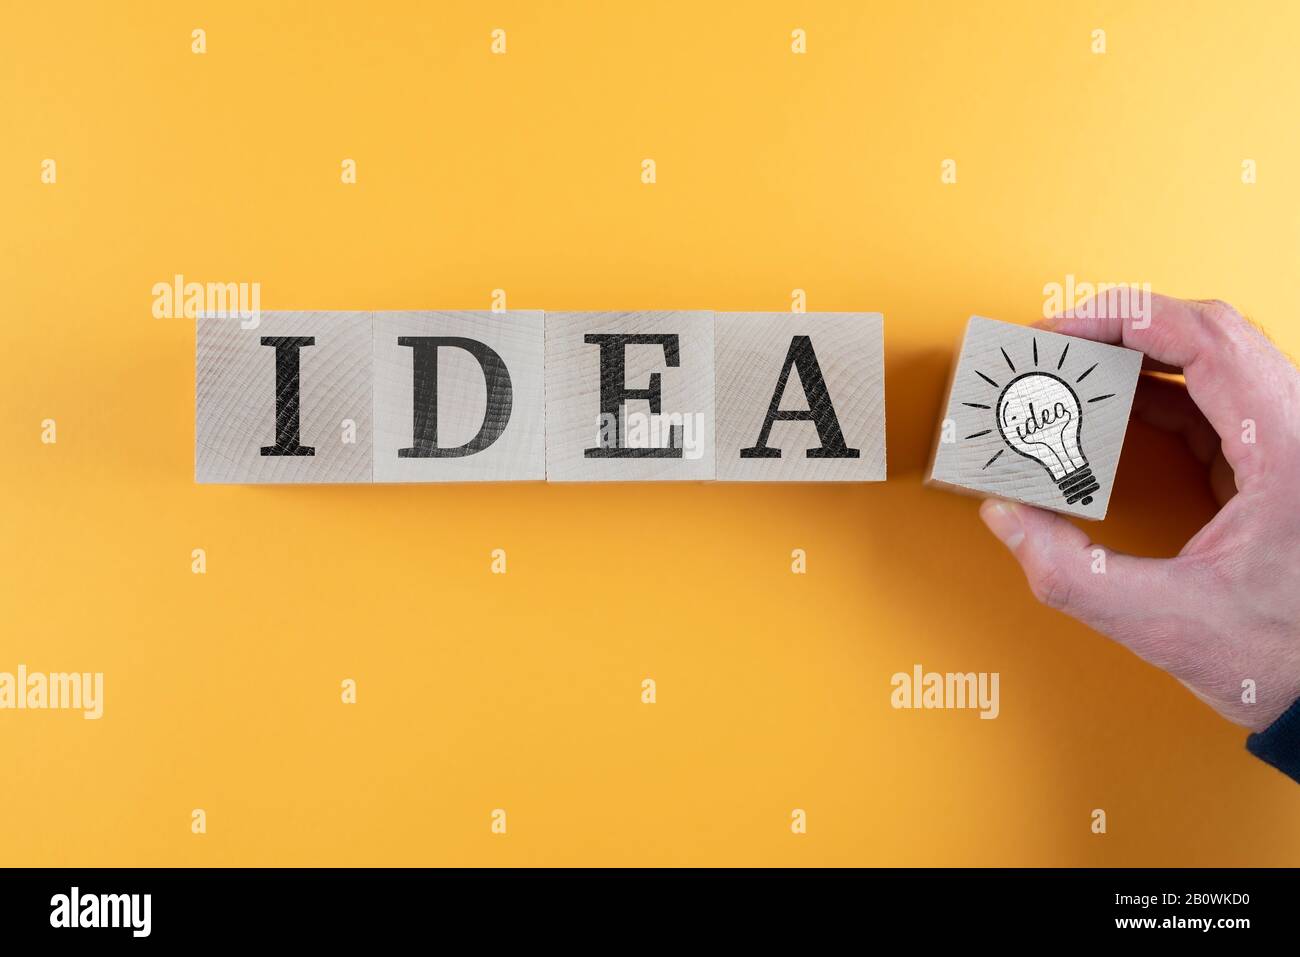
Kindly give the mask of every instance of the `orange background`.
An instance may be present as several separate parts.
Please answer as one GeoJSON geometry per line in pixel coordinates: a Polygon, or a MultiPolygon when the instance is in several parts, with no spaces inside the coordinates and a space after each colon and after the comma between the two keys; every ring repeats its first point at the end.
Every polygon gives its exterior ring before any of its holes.
{"type": "MultiPolygon", "coordinates": [[[[1168,678],[1087,629],[1035,605],[1014,562],[979,524],[974,500],[920,487],[955,338],[971,312],[1027,323],[1041,315],[1045,282],[1148,281],[1159,292],[1234,301],[1290,350],[1300,346],[1296,275],[1300,243],[1299,10],[1293,3],[377,3],[6,3],[0,16],[0,211],[2,527],[0,669],[105,671],[105,717],[96,723],[71,712],[0,712],[0,865],[538,864],[1223,865],[1300,864],[1300,788],[1243,751],[1243,736],[1168,678]],[[260,281],[263,309],[485,308],[502,287],[512,308],[788,310],[793,288],[806,289],[809,309],[885,312],[889,481],[880,485],[200,487],[193,484],[193,322],[152,318],[152,287],[179,272],[191,281],[260,281]],[[918,663],[931,670],[1001,672],[1001,715],[891,710],[889,677],[918,663]],[[493,548],[508,551],[508,575],[489,574],[493,548]],[[340,704],[340,681],[358,681],[358,705],[340,704]],[[790,574],[791,549],[807,550],[808,574],[790,574]],[[507,809],[508,834],[490,833],[491,809],[507,809]],[[207,549],[208,574],[191,574],[191,549],[207,549]],[[658,681],[658,704],[640,703],[642,678],[658,681]],[[1107,810],[1108,834],[1090,833],[1091,809],[1107,810]],[[491,29],[507,30],[507,54],[490,54],[491,29]],[[342,159],[357,160],[358,184],[340,184],[342,159]],[[658,183],[640,183],[641,159],[657,160],[658,183]],[[808,834],[790,833],[794,807],[808,811],[808,834]],[[208,834],[191,834],[191,809],[207,811],[208,834]],[[958,161],[958,183],[940,183],[942,159],[958,161]],[[45,417],[57,419],[57,445],[39,442],[45,417]],[[807,30],[808,53],[791,54],[792,29],[807,30]],[[44,158],[57,160],[57,184],[40,183],[44,158]],[[191,53],[192,29],[207,30],[207,53],[191,53]],[[1245,158],[1258,161],[1258,183],[1240,181],[1245,158]],[[1107,53],[1090,52],[1095,28],[1107,30],[1107,53]]],[[[1133,426],[1101,541],[1142,554],[1172,555],[1213,510],[1208,490],[1179,441],[1133,426]]]]}

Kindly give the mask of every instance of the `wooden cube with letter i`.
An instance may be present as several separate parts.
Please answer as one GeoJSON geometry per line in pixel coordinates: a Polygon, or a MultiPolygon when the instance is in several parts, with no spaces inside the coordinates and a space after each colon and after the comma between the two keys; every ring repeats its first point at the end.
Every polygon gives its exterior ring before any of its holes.
{"type": "Polygon", "coordinates": [[[371,314],[366,312],[267,312],[245,317],[200,316],[197,323],[196,414],[196,481],[203,483],[368,483],[372,481],[372,379],[371,314]]]}
{"type": "Polygon", "coordinates": [[[1088,519],[1105,518],[1143,355],[1133,350],[975,316],[969,320],[953,372],[927,484],[975,494],[1005,498],[1088,519]]]}

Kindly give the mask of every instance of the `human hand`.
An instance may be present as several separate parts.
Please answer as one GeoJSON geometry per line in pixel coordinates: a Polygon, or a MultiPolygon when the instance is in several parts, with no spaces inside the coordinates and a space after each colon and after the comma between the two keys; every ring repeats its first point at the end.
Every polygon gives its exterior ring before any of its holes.
{"type": "Polygon", "coordinates": [[[1148,368],[1182,372],[1187,384],[1142,375],[1134,399],[1133,414],[1153,426],[1181,434],[1207,472],[1221,511],[1171,559],[1139,558],[1106,550],[1105,574],[1093,574],[1095,548],[1085,532],[1061,516],[1029,506],[989,500],[980,507],[981,518],[1020,561],[1035,597],[1100,631],[1175,677],[1227,719],[1257,731],[1268,726],[1300,696],[1300,409],[1300,372],[1267,338],[1226,303],[1186,301],[1155,295],[1149,317],[1138,324],[1108,307],[1105,319],[1065,317],[1043,324],[1055,332],[1125,346],[1145,353],[1148,368]]]}

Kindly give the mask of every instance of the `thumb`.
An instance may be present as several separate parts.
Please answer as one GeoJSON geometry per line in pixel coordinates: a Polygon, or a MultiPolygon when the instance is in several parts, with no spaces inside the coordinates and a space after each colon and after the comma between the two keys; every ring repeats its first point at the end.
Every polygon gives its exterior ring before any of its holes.
{"type": "Polygon", "coordinates": [[[1032,507],[989,499],[980,506],[980,515],[993,534],[1009,548],[1022,566],[1032,593],[1045,605],[1064,612],[1128,646],[1145,643],[1141,639],[1149,634],[1151,623],[1167,609],[1170,595],[1166,561],[1140,558],[1112,551],[1092,542],[1087,534],[1062,516],[1032,507]]]}

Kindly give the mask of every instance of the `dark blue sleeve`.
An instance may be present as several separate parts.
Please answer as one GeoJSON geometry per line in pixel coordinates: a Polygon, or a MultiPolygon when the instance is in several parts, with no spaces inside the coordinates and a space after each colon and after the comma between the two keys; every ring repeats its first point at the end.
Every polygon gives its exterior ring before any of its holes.
{"type": "Polygon", "coordinates": [[[1292,706],[1264,730],[1247,736],[1246,746],[1249,752],[1300,783],[1300,698],[1292,706]]]}

